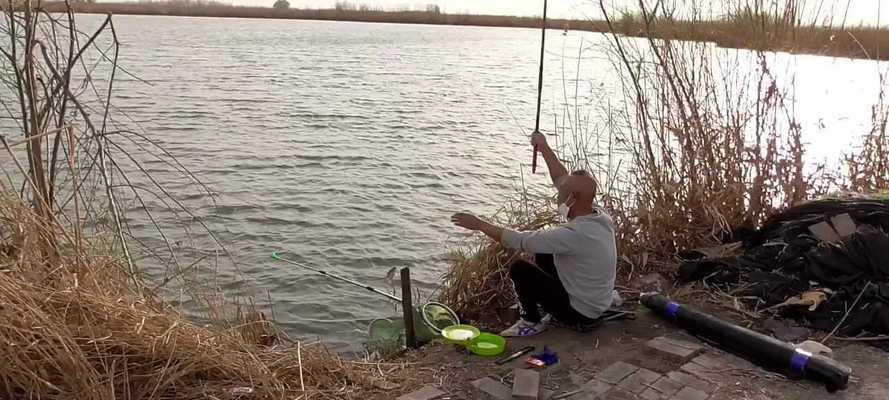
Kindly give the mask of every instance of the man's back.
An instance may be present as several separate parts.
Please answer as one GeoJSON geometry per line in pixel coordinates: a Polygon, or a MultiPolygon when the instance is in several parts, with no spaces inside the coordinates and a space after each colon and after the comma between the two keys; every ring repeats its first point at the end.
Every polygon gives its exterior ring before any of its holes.
{"type": "Polygon", "coordinates": [[[564,225],[548,230],[532,232],[518,232],[507,229],[503,231],[503,243],[508,247],[521,250],[531,254],[551,254],[562,285],[568,294],[571,305],[576,311],[589,318],[597,318],[611,306],[616,270],[616,248],[612,219],[602,209],[594,209],[592,213],[576,217],[564,225]]]}
{"type": "Polygon", "coordinates": [[[597,318],[611,306],[616,273],[616,247],[613,223],[609,215],[600,209],[594,213],[578,217],[563,226],[574,233],[577,237],[573,251],[558,254],[554,254],[554,262],[561,280],[570,296],[571,304],[577,311],[591,318],[597,318]]]}

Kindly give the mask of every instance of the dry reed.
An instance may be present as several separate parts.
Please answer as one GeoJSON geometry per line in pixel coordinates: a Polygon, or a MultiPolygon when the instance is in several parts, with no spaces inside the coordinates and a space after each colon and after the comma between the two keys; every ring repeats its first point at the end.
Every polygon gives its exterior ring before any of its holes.
{"type": "MultiPolygon", "coordinates": [[[[873,111],[873,127],[857,153],[848,154],[842,179],[820,177],[806,170],[802,128],[796,118],[789,86],[771,72],[767,54],[757,50],[749,60],[740,55],[726,58],[726,53],[706,43],[673,40],[657,30],[672,22],[670,9],[648,10],[641,1],[636,34],[645,39],[640,41],[611,33],[608,54],[621,81],[622,99],[610,99],[626,107],[603,108],[604,121],[589,129],[587,119],[577,114],[578,104],[566,101],[567,115],[554,131],[571,144],[560,148],[560,156],[571,164],[589,169],[602,181],[600,204],[608,210],[615,222],[619,253],[619,278],[625,282],[650,271],[671,274],[682,250],[714,246],[738,237],[782,209],[833,190],[883,190],[889,178],[886,127],[889,114],[881,96],[873,111]]],[[[508,306],[515,300],[505,272],[509,258],[520,256],[503,250],[499,245],[472,241],[453,261],[446,282],[445,300],[454,302],[470,318],[489,319],[491,310],[508,306]]],[[[538,204],[520,221],[504,221],[521,229],[521,221],[534,220],[534,211],[552,209],[538,204]]],[[[604,5],[600,2],[611,32],[621,32],[604,5]]],[[[523,216],[528,210],[510,205],[505,212],[523,216]]],[[[773,15],[772,21],[793,21],[793,15],[773,15]]]]}
{"type": "Polygon", "coordinates": [[[700,43],[648,40],[640,49],[615,35],[613,41],[618,69],[628,78],[624,88],[626,103],[634,106],[621,114],[625,127],[614,134],[627,139],[634,167],[628,171],[636,193],[629,204],[636,221],[634,245],[623,248],[638,256],[645,253],[664,258],[683,249],[713,245],[731,236],[733,229],[744,226],[752,227],[777,209],[803,200],[807,194],[806,177],[803,172],[803,152],[800,129],[781,85],[771,73],[763,54],[754,59],[753,71],[746,73],[729,68],[727,72],[716,63],[712,48],[700,43]]]}
{"type": "Polygon", "coordinates": [[[638,2],[631,8],[625,8],[611,24],[611,31],[625,35],[672,40],[711,42],[723,47],[872,59],[888,59],[889,39],[884,28],[878,26],[881,22],[878,15],[879,5],[873,4],[874,20],[867,21],[871,26],[861,23],[853,26],[838,14],[842,9],[829,11],[807,0],[790,0],[782,2],[758,0],[707,2],[690,2],[679,7],[662,2],[644,0],[638,2]],[[703,12],[707,7],[719,9],[722,15],[714,17],[703,12]]]}
{"type": "Polygon", "coordinates": [[[871,193],[889,189],[889,142],[889,133],[887,133],[887,123],[889,123],[889,107],[886,103],[886,96],[885,75],[880,75],[880,85],[881,89],[878,102],[872,107],[871,118],[871,130],[863,138],[861,146],[856,153],[846,155],[845,164],[847,168],[847,180],[843,188],[854,192],[871,193]]]}

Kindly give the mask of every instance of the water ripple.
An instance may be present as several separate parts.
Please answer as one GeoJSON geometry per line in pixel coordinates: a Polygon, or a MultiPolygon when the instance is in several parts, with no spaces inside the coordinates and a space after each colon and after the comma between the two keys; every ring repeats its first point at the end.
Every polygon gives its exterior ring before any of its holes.
{"type": "MultiPolygon", "coordinates": [[[[293,258],[385,288],[382,278],[391,267],[411,266],[417,286],[431,291],[444,271],[443,247],[457,231],[449,225],[449,214],[459,209],[490,214],[514,188],[522,167],[526,186],[547,187],[544,174],[529,175],[530,152],[523,132],[533,126],[536,95],[538,36],[537,30],[408,25],[224,19],[116,16],[123,44],[121,64],[151,85],[121,75],[114,102],[217,192],[215,207],[193,182],[177,178],[168,165],[150,162],[149,171],[162,180],[176,182],[174,194],[195,206],[198,217],[210,223],[240,262],[240,270],[218,269],[223,287],[272,296],[277,320],[295,336],[318,335],[343,343],[356,343],[371,318],[398,315],[390,303],[359,290],[270,260],[271,251],[286,250],[293,258]]],[[[598,94],[622,93],[607,61],[593,61],[594,65],[582,65],[578,97],[597,111],[598,94]]],[[[816,91],[837,90],[843,99],[875,100],[877,86],[846,82],[828,87],[815,68],[811,85],[798,85],[797,99],[818,98],[816,91]]],[[[544,82],[544,119],[549,125],[563,102],[561,58],[554,49],[544,82]]],[[[551,37],[548,46],[575,55],[582,35],[584,46],[604,40],[600,35],[573,33],[551,37]]],[[[162,248],[149,220],[132,219],[130,226],[143,243],[162,248]]],[[[849,121],[869,121],[868,106],[859,106],[857,115],[829,101],[816,115],[833,115],[843,109],[849,121]]],[[[839,61],[823,62],[825,69],[842,68],[846,77],[865,76],[871,65],[839,61]]],[[[193,230],[191,236],[173,237],[200,245],[212,255],[212,239],[193,230]]],[[[149,205],[161,221],[181,221],[154,199],[149,205]]],[[[565,76],[576,77],[574,62],[566,66],[565,76]]],[[[150,270],[150,275],[163,278],[163,271],[150,270]]],[[[100,17],[84,16],[94,24],[100,17]]]]}

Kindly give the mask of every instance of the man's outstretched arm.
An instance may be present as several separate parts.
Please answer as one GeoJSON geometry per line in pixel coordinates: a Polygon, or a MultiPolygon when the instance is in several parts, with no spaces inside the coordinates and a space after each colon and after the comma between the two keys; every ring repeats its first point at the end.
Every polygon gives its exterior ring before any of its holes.
{"type": "Polygon", "coordinates": [[[492,239],[500,242],[503,246],[533,254],[567,254],[576,251],[579,245],[579,236],[573,230],[562,227],[549,230],[530,232],[517,232],[509,229],[505,229],[486,222],[471,214],[465,213],[457,213],[451,218],[455,225],[474,231],[480,231],[492,239]]]}
{"type": "Polygon", "coordinates": [[[466,213],[458,213],[453,215],[451,219],[454,224],[463,228],[475,231],[481,231],[487,236],[496,241],[502,243],[503,228],[494,225],[482,220],[474,215],[466,213]]]}
{"type": "Polygon", "coordinates": [[[545,136],[541,132],[536,132],[532,134],[531,141],[533,146],[534,144],[543,157],[547,165],[552,182],[557,185],[563,177],[568,175],[568,172],[555,153],[548,144],[545,136]]]}

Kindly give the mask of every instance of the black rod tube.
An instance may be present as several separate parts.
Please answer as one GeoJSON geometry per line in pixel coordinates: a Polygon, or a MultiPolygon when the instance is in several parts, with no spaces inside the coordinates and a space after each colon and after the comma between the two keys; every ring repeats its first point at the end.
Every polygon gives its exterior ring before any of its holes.
{"type": "Polygon", "coordinates": [[[742,355],[761,366],[766,368],[783,372],[791,377],[803,377],[823,383],[828,391],[832,393],[846,388],[851,374],[851,368],[824,356],[810,354],[801,350],[797,350],[793,345],[745,328],[738,326],[672,301],[660,294],[652,293],[641,296],[641,302],[647,307],[686,330],[737,354],[742,355]]]}

